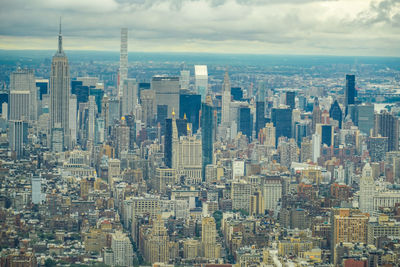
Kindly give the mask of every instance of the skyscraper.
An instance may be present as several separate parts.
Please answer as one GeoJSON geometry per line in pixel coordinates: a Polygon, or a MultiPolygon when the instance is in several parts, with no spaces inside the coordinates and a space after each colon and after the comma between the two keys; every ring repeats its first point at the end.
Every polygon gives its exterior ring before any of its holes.
{"type": "Polygon", "coordinates": [[[23,69],[19,68],[10,74],[10,119],[16,120],[20,120],[33,121],[37,120],[37,105],[38,101],[37,94],[37,90],[35,82],[34,70],[30,69],[23,69]]]}
{"type": "MultiPolygon", "coordinates": [[[[172,119],[166,119],[166,124],[165,122],[166,127],[164,139],[164,161],[166,166],[170,168],[172,168],[172,141],[173,128],[172,119]]],[[[178,137],[187,135],[187,121],[183,119],[176,119],[176,123],[178,132],[178,137]]]]}
{"type": "Polygon", "coordinates": [[[77,139],[77,99],[76,95],[71,94],[70,96],[69,105],[69,124],[71,135],[71,143],[73,147],[76,143],[77,139]]]}
{"type": "Polygon", "coordinates": [[[252,128],[253,120],[250,112],[250,108],[248,107],[240,107],[239,110],[239,131],[241,132],[249,138],[249,140],[251,140],[253,127],[252,128]]]}
{"type": "Polygon", "coordinates": [[[9,146],[11,151],[15,153],[16,158],[19,158],[23,156],[25,151],[24,150],[28,142],[28,123],[24,121],[20,120],[10,120],[9,123],[9,130],[8,134],[9,140],[9,146]]]}
{"type": "Polygon", "coordinates": [[[39,176],[32,176],[31,179],[32,197],[32,203],[35,204],[40,204],[42,198],[41,197],[41,177],[39,176]]]}
{"type": "MultiPolygon", "coordinates": [[[[202,155],[203,159],[202,161],[203,165],[202,169],[203,177],[205,173],[205,166],[213,163],[213,153],[214,131],[214,108],[208,103],[202,103],[201,116],[201,125],[202,147],[202,155]]],[[[204,176],[203,179],[204,181],[204,176]]]]}
{"type": "Polygon", "coordinates": [[[372,169],[369,163],[366,163],[362,170],[362,176],[360,180],[360,194],[359,207],[362,212],[370,213],[371,214],[372,213],[374,209],[373,204],[373,196],[375,193],[375,186],[374,181],[372,175],[372,169]]]}
{"type": "Polygon", "coordinates": [[[397,117],[392,114],[385,111],[378,114],[375,114],[375,137],[379,134],[384,137],[388,137],[388,151],[395,151],[399,149],[399,121],[397,117]]]}
{"type": "Polygon", "coordinates": [[[188,122],[192,124],[192,133],[196,133],[199,127],[199,117],[201,106],[201,95],[187,92],[183,93],[182,94],[182,90],[181,89],[180,100],[180,111],[179,116],[180,118],[184,118],[186,116],[188,122]]]}
{"type": "Polygon", "coordinates": [[[330,118],[331,118],[338,121],[339,123],[339,128],[343,127],[342,126],[342,120],[343,114],[341,109],[336,99],[333,104],[332,104],[330,108],[329,113],[330,118]]]}
{"type": "Polygon", "coordinates": [[[263,101],[257,101],[256,104],[256,115],[255,128],[256,136],[257,136],[262,128],[264,128],[265,124],[265,102],[263,101]]]}
{"type": "Polygon", "coordinates": [[[207,66],[205,65],[195,65],[195,82],[196,92],[201,95],[202,100],[204,100],[208,92],[208,73],[207,66]]]}
{"type": "Polygon", "coordinates": [[[356,90],[355,89],[355,75],[346,74],[346,79],[345,94],[345,98],[346,116],[347,114],[347,106],[355,103],[356,90]]]}
{"type": "Polygon", "coordinates": [[[180,88],[183,89],[189,89],[190,81],[190,71],[188,70],[181,70],[180,73],[180,88]]]}
{"type": "Polygon", "coordinates": [[[321,123],[322,117],[322,112],[319,106],[319,101],[317,97],[314,99],[314,103],[312,115],[312,133],[315,133],[316,125],[316,124],[321,123]]]}
{"type": "Polygon", "coordinates": [[[118,95],[121,97],[123,94],[123,90],[124,82],[128,77],[128,41],[127,43],[128,37],[128,29],[126,28],[121,28],[121,35],[120,54],[120,58],[119,79],[119,88],[118,95]]]}
{"type": "Polygon", "coordinates": [[[151,83],[151,88],[155,91],[156,101],[156,106],[163,105],[168,105],[167,116],[169,118],[171,118],[172,111],[173,109],[177,115],[180,111],[179,106],[179,96],[180,92],[179,77],[171,77],[157,76],[152,78],[151,83]]]}
{"type": "Polygon", "coordinates": [[[291,109],[295,109],[295,92],[293,91],[290,91],[286,92],[286,105],[290,107],[291,109]]]}
{"type": "Polygon", "coordinates": [[[231,93],[231,88],[229,76],[227,70],[225,73],[224,80],[222,88],[222,106],[221,123],[222,125],[226,125],[230,123],[230,113],[231,93]]]}
{"type": "Polygon", "coordinates": [[[357,105],[357,123],[354,124],[358,126],[358,127],[360,131],[368,135],[370,135],[374,127],[374,104],[363,104],[361,105],[357,105]]]}
{"type": "Polygon", "coordinates": [[[133,114],[135,110],[136,106],[138,102],[138,85],[136,81],[136,79],[128,79],[128,78],[123,81],[123,87],[122,108],[122,115],[125,116],[123,115],[133,114]]]}
{"type": "Polygon", "coordinates": [[[89,96],[89,106],[88,129],[88,140],[93,141],[94,141],[95,133],[95,125],[96,111],[97,107],[95,101],[95,96],[89,96]]]}
{"type": "Polygon", "coordinates": [[[273,108],[272,111],[272,121],[276,129],[276,141],[277,141],[279,137],[284,136],[290,138],[291,138],[292,130],[292,110],[288,108],[273,108]]]}
{"type": "Polygon", "coordinates": [[[50,127],[51,135],[53,135],[53,128],[62,129],[63,133],[63,142],[64,146],[69,146],[70,139],[69,116],[70,81],[70,77],[68,60],[63,50],[62,43],[61,24],[60,22],[60,27],[58,39],[58,49],[56,53],[53,57],[52,62],[50,78],[50,127]]]}

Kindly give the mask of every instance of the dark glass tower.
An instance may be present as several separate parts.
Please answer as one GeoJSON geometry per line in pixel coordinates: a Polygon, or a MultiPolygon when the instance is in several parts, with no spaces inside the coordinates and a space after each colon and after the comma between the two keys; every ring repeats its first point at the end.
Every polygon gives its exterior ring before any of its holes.
{"type": "Polygon", "coordinates": [[[257,101],[256,104],[256,118],[255,127],[256,137],[257,137],[260,130],[260,129],[264,128],[266,122],[265,119],[265,102],[261,101],[257,101]]]}
{"type": "Polygon", "coordinates": [[[289,92],[286,92],[286,105],[290,107],[291,109],[295,109],[295,92],[291,91],[287,91],[289,92]]]}
{"type": "Polygon", "coordinates": [[[253,121],[251,117],[250,108],[248,107],[241,107],[239,110],[239,131],[246,135],[249,139],[250,140],[251,140],[252,134],[252,123],[253,121]]]}
{"type": "Polygon", "coordinates": [[[335,101],[331,106],[329,112],[330,117],[333,119],[338,121],[339,123],[339,128],[342,128],[342,120],[343,114],[341,109],[336,99],[335,101]]]}
{"type": "Polygon", "coordinates": [[[213,152],[214,130],[214,108],[210,105],[206,103],[202,103],[201,114],[201,122],[200,128],[201,126],[202,142],[202,165],[203,181],[205,176],[205,165],[212,164],[213,160],[213,152]]]}
{"type": "Polygon", "coordinates": [[[347,106],[355,103],[356,90],[355,89],[355,75],[353,75],[347,74],[346,77],[345,95],[345,99],[346,113],[347,115],[347,106]]]}
{"type": "Polygon", "coordinates": [[[231,95],[233,100],[236,101],[242,101],[243,99],[243,92],[242,88],[238,87],[232,87],[231,90],[231,95]]]}
{"type": "Polygon", "coordinates": [[[180,118],[184,118],[186,114],[187,121],[192,124],[192,133],[196,133],[199,127],[199,117],[201,106],[201,95],[197,94],[185,93],[181,93],[180,96],[180,108],[179,112],[180,112],[179,116],[180,118]]]}
{"type": "Polygon", "coordinates": [[[276,144],[279,138],[279,137],[284,136],[290,138],[291,138],[292,132],[292,110],[289,108],[274,108],[273,107],[271,116],[272,122],[273,124],[276,129],[276,144]]]}

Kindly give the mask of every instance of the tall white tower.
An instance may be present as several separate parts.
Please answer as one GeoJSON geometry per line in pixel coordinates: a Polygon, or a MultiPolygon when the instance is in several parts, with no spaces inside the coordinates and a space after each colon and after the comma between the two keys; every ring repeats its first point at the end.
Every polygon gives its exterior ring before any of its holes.
{"type": "Polygon", "coordinates": [[[201,95],[202,102],[203,101],[204,101],[208,92],[208,74],[207,65],[195,65],[195,85],[197,93],[201,95]]]}
{"type": "Polygon", "coordinates": [[[375,193],[375,184],[372,175],[372,169],[369,163],[366,163],[362,171],[362,176],[360,180],[360,186],[359,203],[359,207],[362,212],[372,213],[374,209],[373,204],[373,197],[375,193]]]}
{"type": "Polygon", "coordinates": [[[223,85],[222,90],[222,116],[221,121],[223,125],[229,125],[230,121],[230,113],[231,93],[231,86],[229,76],[227,70],[225,73],[223,85]]]}
{"type": "Polygon", "coordinates": [[[119,88],[118,95],[121,97],[123,94],[123,85],[128,76],[128,29],[126,28],[121,28],[121,35],[120,54],[120,58],[119,79],[119,88]]]}
{"type": "Polygon", "coordinates": [[[320,157],[321,143],[321,136],[317,133],[316,133],[312,135],[312,154],[313,162],[316,163],[318,162],[318,158],[320,157]]]}

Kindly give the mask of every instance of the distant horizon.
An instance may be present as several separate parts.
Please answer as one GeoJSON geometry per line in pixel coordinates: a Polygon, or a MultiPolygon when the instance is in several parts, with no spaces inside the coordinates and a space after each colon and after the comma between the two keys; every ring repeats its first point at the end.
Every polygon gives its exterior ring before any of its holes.
{"type": "MultiPolygon", "coordinates": [[[[332,57],[355,58],[387,58],[400,59],[400,55],[398,56],[380,55],[356,55],[334,54],[305,54],[297,53],[299,54],[271,53],[254,53],[232,52],[215,52],[193,51],[163,51],[128,51],[128,54],[165,54],[177,55],[182,54],[193,54],[216,55],[223,55],[230,56],[228,55],[255,56],[283,56],[306,57],[312,56],[319,57],[332,57]]],[[[98,50],[76,49],[64,49],[65,53],[72,52],[82,52],[105,53],[114,53],[118,54],[121,52],[118,50],[98,50]]],[[[0,48],[0,51],[19,52],[55,52],[57,49],[8,49],[0,48]]]]}

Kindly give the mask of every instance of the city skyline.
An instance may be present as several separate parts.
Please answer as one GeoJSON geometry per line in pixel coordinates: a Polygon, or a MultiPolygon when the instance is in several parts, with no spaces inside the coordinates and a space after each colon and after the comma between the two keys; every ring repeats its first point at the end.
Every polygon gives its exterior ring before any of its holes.
{"type": "Polygon", "coordinates": [[[45,50],[54,48],[58,17],[62,15],[66,50],[95,50],[118,51],[120,27],[129,28],[129,41],[130,51],[141,52],[199,52],[214,53],[279,54],[379,56],[399,56],[400,49],[397,44],[399,40],[399,18],[400,2],[391,0],[371,1],[352,0],[354,1],[294,0],[282,2],[276,1],[245,1],[241,0],[201,1],[121,1],[108,0],[98,1],[49,1],[41,0],[34,3],[26,1],[5,1],[0,12],[0,49],[17,50],[22,49],[45,50]]]}

